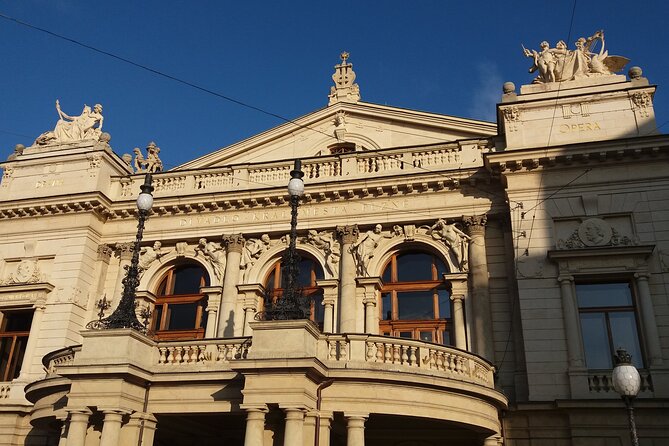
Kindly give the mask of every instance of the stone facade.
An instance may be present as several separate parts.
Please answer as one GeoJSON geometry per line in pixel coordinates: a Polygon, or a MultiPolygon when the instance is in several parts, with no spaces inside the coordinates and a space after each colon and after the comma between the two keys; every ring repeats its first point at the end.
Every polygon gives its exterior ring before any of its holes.
{"type": "Polygon", "coordinates": [[[617,342],[616,318],[630,314],[636,325],[624,335],[637,341],[643,383],[636,413],[640,436],[645,443],[661,444],[668,438],[666,402],[669,395],[669,230],[669,184],[663,167],[669,158],[669,138],[656,133],[652,102],[655,89],[636,69],[631,79],[613,74],[571,80],[556,90],[551,82],[523,87],[518,95],[507,83],[498,110],[498,125],[362,102],[347,53],[335,73],[328,107],[286,124],[168,171],[142,164],[138,168],[112,151],[109,135],[75,140],[51,138],[14,152],[5,163],[0,190],[0,304],[4,355],[14,363],[2,363],[5,382],[0,383],[0,443],[11,445],[303,445],[506,445],[628,444],[625,408],[612,387],[609,368],[596,368],[591,318],[602,317],[617,342]],[[297,249],[313,270],[303,285],[312,298],[311,321],[259,321],[265,299],[282,286],[277,265],[289,242],[290,209],[286,189],[294,161],[285,159],[288,145],[291,158],[301,158],[306,190],[299,209],[297,249]],[[135,199],[144,177],[141,170],[152,170],[155,200],[142,240],[137,312],[143,314],[149,335],[130,330],[88,330],[86,324],[113,311],[119,301],[137,227],[135,199]],[[582,303],[584,285],[624,285],[631,295],[629,306],[609,301],[595,309],[582,303]],[[201,271],[194,293],[178,293],[175,284],[188,268],[201,271]]]}

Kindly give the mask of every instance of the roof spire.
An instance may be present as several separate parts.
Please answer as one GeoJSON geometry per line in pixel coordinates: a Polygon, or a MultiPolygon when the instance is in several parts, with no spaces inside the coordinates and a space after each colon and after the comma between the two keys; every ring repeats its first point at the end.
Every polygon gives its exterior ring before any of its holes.
{"type": "Polygon", "coordinates": [[[335,72],[332,77],[335,85],[331,87],[329,97],[329,105],[341,102],[357,103],[360,99],[359,84],[354,83],[356,76],[352,68],[352,64],[347,62],[349,57],[349,53],[345,51],[340,54],[341,62],[340,64],[335,65],[335,72]]]}

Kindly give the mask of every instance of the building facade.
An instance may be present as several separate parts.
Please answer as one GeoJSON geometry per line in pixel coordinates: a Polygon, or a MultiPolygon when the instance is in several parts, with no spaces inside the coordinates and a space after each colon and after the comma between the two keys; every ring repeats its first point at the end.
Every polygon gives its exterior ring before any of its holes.
{"type": "Polygon", "coordinates": [[[10,445],[108,446],[117,445],[369,445],[413,446],[454,445],[628,445],[627,412],[610,379],[614,348],[625,346],[642,376],[642,390],[636,402],[636,419],[643,444],[665,444],[669,436],[669,302],[669,181],[666,174],[669,138],[657,132],[653,107],[654,88],[636,67],[626,76],[613,74],[613,63],[576,50],[553,51],[563,77],[557,80],[544,52],[531,54],[540,78],[518,91],[508,82],[497,106],[498,124],[364,103],[346,54],[336,67],[327,107],[165,172],[155,144],[121,157],[112,151],[110,136],[100,130],[102,106],[65,118],[28,148],[18,146],[3,166],[0,194],[0,298],[1,326],[0,443],[10,445]],[[268,321],[261,317],[267,299],[281,299],[285,282],[281,262],[289,242],[290,209],[286,189],[294,159],[302,159],[305,189],[299,210],[297,248],[301,257],[299,281],[309,301],[308,320],[268,321]],[[94,328],[118,306],[137,231],[136,198],[146,170],[152,172],[155,198],[141,246],[137,314],[145,330],[94,328]]]}

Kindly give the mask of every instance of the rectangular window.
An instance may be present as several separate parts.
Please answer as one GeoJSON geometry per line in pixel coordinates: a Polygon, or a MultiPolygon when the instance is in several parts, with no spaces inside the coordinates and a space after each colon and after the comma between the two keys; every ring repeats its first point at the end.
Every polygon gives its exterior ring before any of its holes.
{"type": "Polygon", "coordinates": [[[587,367],[591,369],[609,369],[613,367],[613,357],[618,347],[623,347],[631,354],[634,365],[639,368],[643,368],[643,358],[639,338],[639,334],[631,285],[627,282],[615,282],[611,283],[586,283],[576,284],[576,292],[579,310],[584,351],[587,367]]]}
{"type": "Polygon", "coordinates": [[[0,381],[11,381],[19,376],[32,321],[33,311],[7,311],[2,313],[2,321],[0,325],[0,381]]]}

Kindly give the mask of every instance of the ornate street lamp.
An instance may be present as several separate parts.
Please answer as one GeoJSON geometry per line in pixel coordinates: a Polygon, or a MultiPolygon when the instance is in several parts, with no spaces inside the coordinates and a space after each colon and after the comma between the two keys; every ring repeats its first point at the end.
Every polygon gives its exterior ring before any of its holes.
{"type": "Polygon", "coordinates": [[[142,240],[145,222],[153,204],[153,197],[151,193],[154,189],[152,185],[152,177],[150,173],[146,173],[144,184],[140,186],[141,192],[137,198],[138,220],[137,233],[133,248],[131,262],[127,269],[126,277],[122,281],[124,287],[122,297],[117,307],[111,315],[106,318],[90,322],[86,328],[97,329],[131,328],[143,332],[146,330],[146,326],[137,319],[135,295],[139,282],[139,265],[140,244],[142,240]]]}
{"type": "Polygon", "coordinates": [[[304,184],[302,178],[304,174],[301,170],[301,160],[295,160],[294,169],[290,172],[291,178],[288,184],[288,190],[290,198],[291,214],[291,221],[289,247],[282,258],[282,276],[285,280],[285,285],[282,296],[276,299],[270,289],[265,296],[265,311],[258,313],[256,317],[262,320],[285,320],[308,319],[308,298],[304,297],[302,288],[298,285],[299,266],[300,258],[296,250],[298,210],[300,199],[304,192],[304,184]]]}
{"type": "Polygon", "coordinates": [[[619,347],[614,358],[616,364],[612,373],[612,380],[614,388],[621,396],[627,408],[629,421],[631,439],[633,446],[639,445],[634,416],[633,401],[638,394],[641,386],[641,378],[638,371],[631,361],[631,355],[623,348],[619,347]]]}

